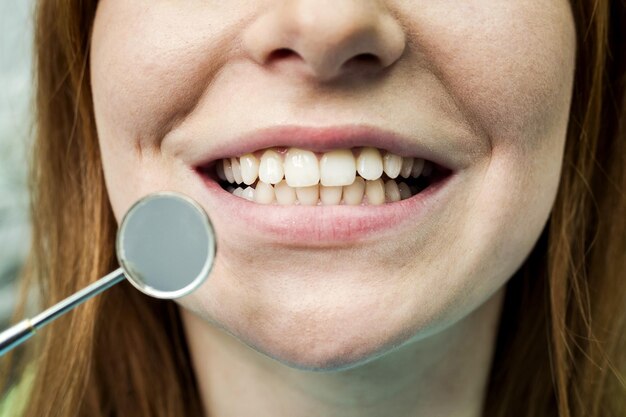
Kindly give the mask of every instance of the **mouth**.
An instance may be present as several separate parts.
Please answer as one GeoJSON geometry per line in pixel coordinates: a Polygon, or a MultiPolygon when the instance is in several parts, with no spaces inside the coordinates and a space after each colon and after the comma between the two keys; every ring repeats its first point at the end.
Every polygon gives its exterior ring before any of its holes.
{"type": "Polygon", "coordinates": [[[453,185],[464,165],[460,154],[447,154],[434,147],[403,139],[377,129],[336,129],[278,128],[231,140],[221,148],[214,148],[209,156],[190,164],[206,191],[204,198],[216,222],[229,231],[224,235],[243,236],[255,240],[294,247],[336,247],[361,241],[377,242],[385,235],[401,234],[432,222],[435,216],[451,198],[453,185]]]}
{"type": "Polygon", "coordinates": [[[273,147],[237,156],[220,159],[196,168],[197,172],[206,180],[215,182],[225,191],[239,198],[259,204],[269,205],[324,206],[332,205],[369,206],[393,203],[411,198],[445,179],[452,174],[451,170],[428,160],[418,157],[407,156],[403,157],[386,150],[373,147],[364,147],[348,149],[338,149],[323,153],[297,148],[273,147]]]}

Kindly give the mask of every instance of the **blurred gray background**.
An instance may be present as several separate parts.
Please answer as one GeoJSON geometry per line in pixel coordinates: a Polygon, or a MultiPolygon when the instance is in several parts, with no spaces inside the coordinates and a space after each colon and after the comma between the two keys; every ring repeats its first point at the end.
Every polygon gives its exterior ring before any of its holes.
{"type": "Polygon", "coordinates": [[[27,155],[31,141],[32,123],[32,72],[31,68],[32,38],[32,0],[0,0],[0,329],[4,328],[7,324],[16,302],[17,277],[29,246],[28,196],[26,187],[27,155]]]}

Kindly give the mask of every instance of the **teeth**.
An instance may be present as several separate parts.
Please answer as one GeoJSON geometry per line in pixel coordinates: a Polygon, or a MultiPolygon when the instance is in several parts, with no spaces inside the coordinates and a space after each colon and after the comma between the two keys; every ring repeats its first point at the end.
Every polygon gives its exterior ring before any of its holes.
{"type": "Polygon", "coordinates": [[[290,205],[295,203],[296,199],[296,193],[295,189],[291,187],[284,181],[280,181],[279,183],[275,185],[274,190],[277,202],[281,205],[290,205]]]}
{"type": "Polygon", "coordinates": [[[385,190],[384,183],[381,178],[374,180],[365,182],[365,193],[367,197],[368,204],[375,205],[379,205],[385,203],[385,190]]]}
{"type": "Polygon", "coordinates": [[[414,159],[411,157],[406,157],[402,159],[402,163],[400,172],[400,176],[404,178],[408,178],[411,174],[413,165],[414,165],[414,159]]]}
{"type": "Polygon", "coordinates": [[[383,158],[383,167],[384,171],[388,176],[390,178],[395,178],[399,175],[402,165],[402,157],[389,152],[387,152],[383,158]]]}
{"type": "Polygon", "coordinates": [[[241,194],[241,198],[242,197],[250,201],[254,201],[255,199],[255,189],[249,186],[245,188],[241,194]]]}
{"type": "Polygon", "coordinates": [[[323,205],[337,205],[341,202],[343,187],[339,186],[328,186],[320,185],[320,199],[323,205]]]}
{"type": "Polygon", "coordinates": [[[424,166],[424,160],[420,158],[414,158],[414,163],[411,170],[411,177],[416,178],[421,174],[424,166]]]}
{"type": "Polygon", "coordinates": [[[400,192],[398,186],[395,181],[391,180],[388,180],[385,184],[385,196],[387,201],[389,202],[393,202],[400,201],[401,197],[400,192]]]}
{"type": "Polygon", "coordinates": [[[319,197],[319,184],[314,185],[305,187],[296,187],[296,195],[300,204],[305,205],[316,205],[318,201],[319,197]]]}
{"type": "Polygon", "coordinates": [[[252,185],[256,180],[258,175],[259,167],[259,161],[254,155],[250,154],[246,154],[240,158],[240,164],[241,174],[243,181],[246,185],[252,185]]]}
{"type": "Polygon", "coordinates": [[[356,205],[361,204],[363,198],[365,186],[365,180],[360,177],[356,177],[354,182],[352,184],[343,187],[343,199],[345,204],[352,205],[356,205]]]}
{"type": "Polygon", "coordinates": [[[319,164],[316,156],[313,152],[296,148],[290,148],[285,156],[284,166],[285,178],[288,185],[292,187],[305,187],[314,185],[318,183],[320,179],[320,175],[319,164]]]}
{"type": "Polygon", "coordinates": [[[410,178],[431,177],[436,167],[432,162],[420,158],[402,157],[386,150],[381,157],[381,151],[372,147],[363,147],[353,153],[353,149],[343,149],[326,152],[319,158],[314,152],[297,148],[275,148],[263,150],[260,159],[251,152],[240,157],[224,158],[217,162],[215,171],[220,180],[229,183],[222,185],[232,194],[260,204],[300,205],[357,205],[361,204],[376,205],[403,200],[411,197],[423,189],[423,181],[428,185],[431,181],[427,179],[414,181],[410,178]],[[400,181],[400,177],[410,179],[405,182],[400,181]],[[353,156],[358,152],[358,157],[353,156]]]}
{"type": "Polygon", "coordinates": [[[255,202],[262,204],[270,204],[274,202],[275,196],[274,188],[272,185],[259,181],[256,186],[255,191],[254,198],[255,196],[255,202]]]}
{"type": "Polygon", "coordinates": [[[231,167],[234,179],[237,184],[241,184],[243,181],[239,162],[237,158],[231,158],[230,163],[231,161],[231,167]]]}
{"type": "Polygon", "coordinates": [[[228,159],[224,159],[223,162],[223,167],[224,173],[228,182],[233,183],[235,182],[232,169],[230,160],[228,159]]]}
{"type": "Polygon", "coordinates": [[[343,150],[337,150],[325,153],[322,157],[319,164],[320,178],[321,184],[325,186],[341,186],[353,184],[356,174],[356,163],[353,155],[350,150],[345,149],[343,150]]]}
{"type": "Polygon", "coordinates": [[[398,183],[398,188],[400,195],[401,200],[403,200],[411,197],[411,192],[409,187],[406,183],[402,182],[398,183]]]}
{"type": "Polygon", "coordinates": [[[375,148],[367,147],[361,149],[359,156],[356,161],[356,166],[358,174],[363,178],[367,180],[374,180],[380,178],[383,172],[383,161],[379,151],[375,148]]]}
{"type": "Polygon", "coordinates": [[[259,165],[259,179],[264,182],[270,184],[276,184],[283,179],[283,163],[279,154],[268,148],[261,157],[261,162],[259,165]]]}
{"type": "Polygon", "coordinates": [[[243,188],[239,187],[238,187],[232,192],[235,196],[242,197],[243,192],[243,188]]]}

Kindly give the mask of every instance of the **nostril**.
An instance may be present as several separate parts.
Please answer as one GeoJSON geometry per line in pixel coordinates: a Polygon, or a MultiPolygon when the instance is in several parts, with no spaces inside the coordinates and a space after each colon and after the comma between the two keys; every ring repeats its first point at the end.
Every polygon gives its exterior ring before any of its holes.
{"type": "Polygon", "coordinates": [[[368,53],[363,53],[354,56],[348,60],[343,64],[344,69],[352,72],[357,71],[369,71],[371,70],[376,71],[382,67],[382,62],[378,56],[374,54],[368,53]]]}
{"type": "Polygon", "coordinates": [[[363,53],[353,57],[350,61],[352,61],[362,63],[373,63],[378,64],[380,63],[380,59],[375,55],[370,53],[363,53]]]}
{"type": "Polygon", "coordinates": [[[270,54],[268,59],[271,61],[275,59],[281,59],[289,57],[293,55],[297,55],[297,53],[290,49],[286,48],[281,48],[274,51],[270,54]]]}

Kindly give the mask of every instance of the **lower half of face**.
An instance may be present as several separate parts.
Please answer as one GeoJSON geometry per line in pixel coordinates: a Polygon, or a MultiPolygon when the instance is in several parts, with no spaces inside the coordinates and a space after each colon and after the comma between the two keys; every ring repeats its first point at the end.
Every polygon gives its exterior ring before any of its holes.
{"type": "Polygon", "coordinates": [[[252,6],[247,1],[224,8],[195,5],[173,6],[170,2],[110,0],[99,5],[93,35],[91,71],[95,111],[107,189],[118,221],[136,200],[153,191],[174,190],[190,195],[208,211],[218,236],[218,252],[211,276],[196,292],[180,300],[181,305],[263,353],[294,367],[328,369],[355,365],[402,343],[435,333],[468,315],[501,288],[529,254],[548,218],[558,186],[572,84],[575,45],[573,24],[567,2],[535,1],[513,5],[505,1],[476,1],[464,6],[428,1],[418,13],[409,2],[390,2],[380,11],[355,0],[340,0],[348,20],[333,18],[333,7],[320,3],[314,10],[327,25],[307,32],[305,23],[294,27],[309,3],[301,2],[302,11],[268,0],[252,6]],[[351,67],[339,59],[362,53],[383,57],[374,64],[356,60],[351,67]],[[287,49],[294,53],[283,55],[273,52],[287,49]]]}

